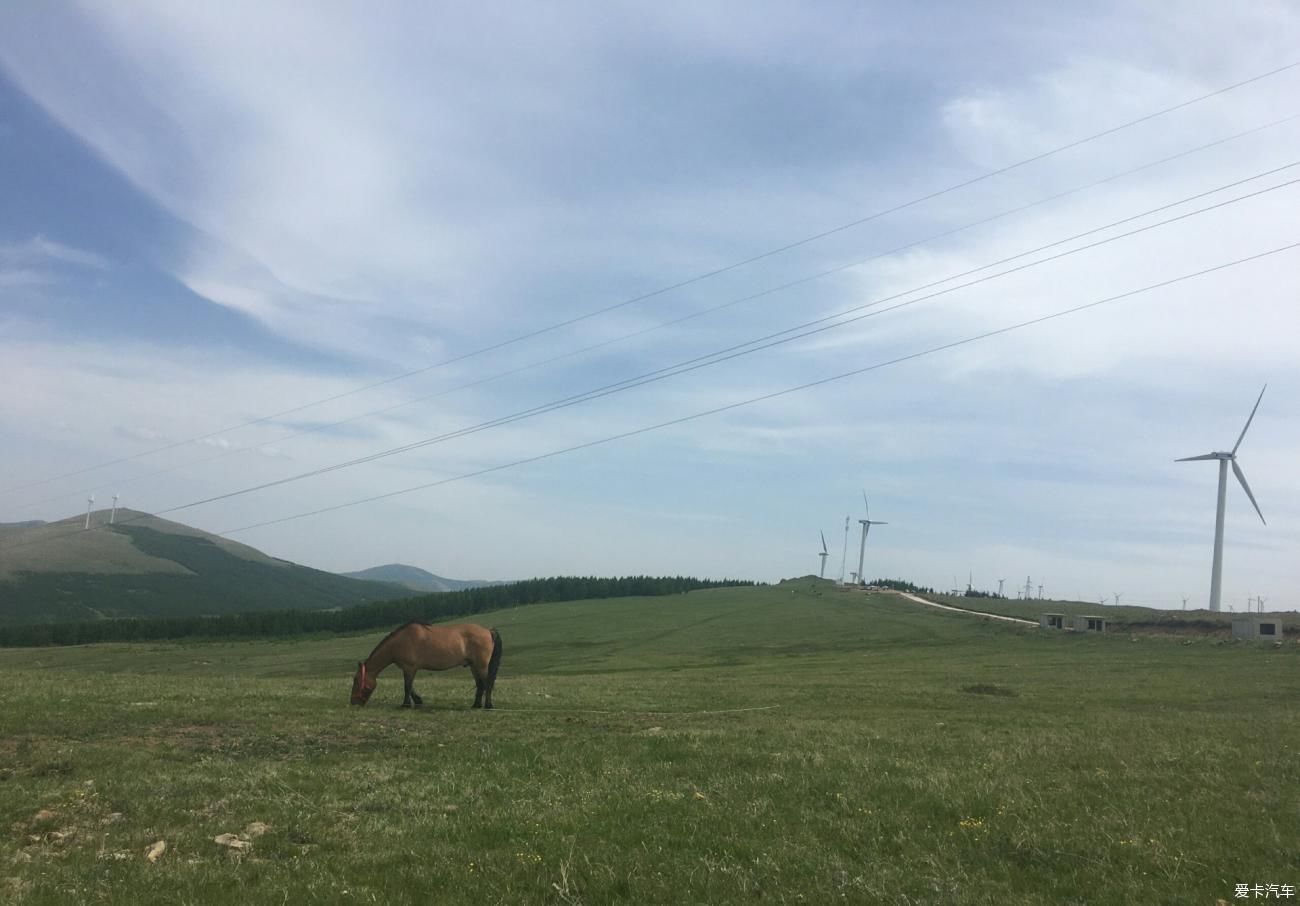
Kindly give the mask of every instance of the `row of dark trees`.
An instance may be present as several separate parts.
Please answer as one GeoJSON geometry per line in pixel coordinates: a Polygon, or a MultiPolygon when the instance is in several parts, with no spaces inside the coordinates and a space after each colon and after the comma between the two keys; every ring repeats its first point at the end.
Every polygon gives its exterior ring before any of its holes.
{"type": "MultiPolygon", "coordinates": [[[[938,594],[933,588],[918,586],[908,581],[899,579],[877,579],[868,584],[900,591],[904,591],[919,594],[938,594]]],[[[976,598],[1006,599],[1003,595],[993,592],[969,589],[962,593],[963,597],[976,598]]]]}
{"type": "Polygon", "coordinates": [[[898,591],[909,592],[917,594],[936,594],[932,588],[919,586],[909,581],[898,579],[877,579],[868,584],[883,588],[887,588],[898,591]]]}
{"type": "Polygon", "coordinates": [[[661,596],[714,587],[748,586],[753,582],[737,580],[705,580],[687,577],[659,577],[638,576],[621,578],[555,577],[441,593],[332,610],[282,610],[203,616],[116,619],[61,623],[0,626],[0,647],[23,647],[85,644],[98,642],[204,638],[280,637],[314,633],[346,633],[397,626],[413,620],[426,622],[537,603],[642,596],[661,596]]]}

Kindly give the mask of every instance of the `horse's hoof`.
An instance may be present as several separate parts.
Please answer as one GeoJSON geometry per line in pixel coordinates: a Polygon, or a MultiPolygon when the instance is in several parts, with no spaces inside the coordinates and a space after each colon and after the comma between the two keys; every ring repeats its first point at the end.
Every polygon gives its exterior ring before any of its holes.
{"type": "Polygon", "coordinates": [[[403,708],[407,708],[408,709],[413,707],[411,703],[409,702],[405,702],[399,707],[403,708]]]}
{"type": "Polygon", "coordinates": [[[472,709],[479,709],[483,707],[480,703],[477,702],[472,705],[472,709]]]}
{"type": "Polygon", "coordinates": [[[489,703],[484,706],[484,709],[489,710],[495,709],[494,708],[494,706],[490,703],[489,703]]]}

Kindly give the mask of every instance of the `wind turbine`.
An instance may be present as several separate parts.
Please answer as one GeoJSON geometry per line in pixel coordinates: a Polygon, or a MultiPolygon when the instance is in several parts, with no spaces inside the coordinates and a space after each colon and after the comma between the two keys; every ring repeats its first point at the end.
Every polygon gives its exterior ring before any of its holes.
{"type": "Polygon", "coordinates": [[[88,497],[88,505],[84,528],[88,531],[90,523],[91,513],[93,505],[94,499],[93,495],[88,497]]]}
{"type": "Polygon", "coordinates": [[[112,510],[110,516],[110,524],[113,524],[115,520],[115,513],[117,506],[117,502],[120,495],[114,494],[112,499],[113,501],[112,510]]]}
{"type": "Polygon", "coordinates": [[[820,559],[820,565],[819,578],[824,578],[824,573],[828,552],[824,532],[820,532],[823,550],[819,555],[820,559]]]}
{"type": "Polygon", "coordinates": [[[1183,458],[1175,461],[1190,461],[1217,460],[1219,465],[1218,489],[1209,610],[1220,611],[1224,524],[1228,463],[1264,524],[1266,522],[1241,469],[1237,463],[1236,454],[1258,408],[1267,385],[1265,385],[1236,443],[1230,452],[1213,452],[1197,456],[1183,458]]]}
{"type": "Polygon", "coordinates": [[[998,595],[1000,599],[1003,595],[1003,585],[1006,580],[1005,578],[998,579],[999,585],[998,595]]]}
{"type": "Polygon", "coordinates": [[[857,520],[862,526],[859,563],[857,574],[857,582],[865,584],[863,569],[863,564],[865,552],[865,546],[870,526],[877,524],[886,524],[888,523],[877,521],[873,521],[869,519],[869,505],[864,488],[863,493],[865,514],[868,518],[857,520]]]}
{"type": "Polygon", "coordinates": [[[1114,602],[1116,606],[1119,606],[1120,600],[1122,593],[1114,593],[1115,602],[1114,602]]]}
{"type": "Polygon", "coordinates": [[[839,583],[842,587],[845,574],[847,547],[850,525],[850,516],[846,514],[844,532],[844,541],[842,553],[841,569],[839,575],[839,583]]]}
{"type": "Polygon", "coordinates": [[[1256,599],[1259,610],[1260,613],[1264,613],[1264,604],[1266,599],[1262,596],[1258,596],[1256,599]]]}

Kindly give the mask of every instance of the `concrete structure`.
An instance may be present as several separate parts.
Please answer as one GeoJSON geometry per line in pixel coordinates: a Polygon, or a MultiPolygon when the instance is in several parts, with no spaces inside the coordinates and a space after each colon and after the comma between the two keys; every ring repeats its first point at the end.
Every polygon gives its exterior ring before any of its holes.
{"type": "Polygon", "coordinates": [[[1106,628],[1106,618],[1099,616],[1095,616],[1080,615],[1074,617],[1074,631],[1097,632],[1105,632],[1106,628]]]}
{"type": "Polygon", "coordinates": [[[1066,628],[1067,622],[1067,618],[1065,614],[1048,613],[1040,614],[1039,623],[1040,628],[1061,630],[1066,628]]]}
{"type": "Polygon", "coordinates": [[[1234,639],[1273,641],[1278,641],[1282,640],[1284,629],[1282,622],[1279,618],[1255,614],[1234,618],[1232,622],[1232,635],[1234,639]]]}

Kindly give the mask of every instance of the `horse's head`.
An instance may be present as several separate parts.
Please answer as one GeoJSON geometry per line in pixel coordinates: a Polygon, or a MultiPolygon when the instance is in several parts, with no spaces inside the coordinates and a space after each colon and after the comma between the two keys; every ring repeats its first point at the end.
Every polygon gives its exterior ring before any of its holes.
{"type": "Polygon", "coordinates": [[[376,680],[368,674],[364,662],[359,662],[354,678],[351,694],[351,705],[365,705],[376,687],[376,680]]]}

